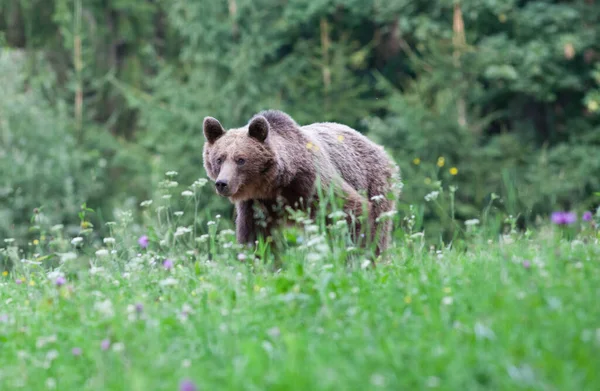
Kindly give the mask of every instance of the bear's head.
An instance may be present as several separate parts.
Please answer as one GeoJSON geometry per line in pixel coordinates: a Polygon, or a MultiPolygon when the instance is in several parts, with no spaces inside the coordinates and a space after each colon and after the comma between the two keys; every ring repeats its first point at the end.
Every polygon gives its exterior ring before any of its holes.
{"type": "Polygon", "coordinates": [[[233,201],[239,201],[270,196],[277,176],[277,157],[270,143],[269,137],[270,127],[269,123],[265,117],[257,115],[244,127],[226,131],[217,119],[210,117],[204,118],[203,127],[205,141],[203,155],[205,168],[209,177],[214,181],[217,194],[229,198],[233,201]]]}

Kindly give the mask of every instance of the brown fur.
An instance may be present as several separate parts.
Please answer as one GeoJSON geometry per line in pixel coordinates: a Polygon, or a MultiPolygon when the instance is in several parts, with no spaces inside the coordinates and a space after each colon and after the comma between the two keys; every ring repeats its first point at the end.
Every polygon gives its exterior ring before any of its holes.
{"type": "MultiPolygon", "coordinates": [[[[394,181],[399,182],[399,170],[383,149],[350,127],[335,123],[317,123],[300,127],[293,119],[283,112],[270,110],[259,113],[252,118],[247,126],[226,131],[216,119],[209,117],[204,118],[204,132],[206,139],[203,153],[204,165],[209,177],[217,184],[228,183],[218,193],[229,198],[236,206],[236,231],[238,243],[253,243],[260,232],[267,237],[278,222],[278,217],[273,210],[279,201],[288,206],[305,209],[318,201],[317,180],[325,190],[332,188],[345,199],[344,211],[351,216],[361,216],[365,205],[368,218],[367,230],[373,240],[378,233],[377,255],[389,246],[391,226],[389,218],[377,223],[377,216],[393,209],[394,203],[388,196],[399,196],[399,191],[394,188],[394,181]],[[255,207],[262,209],[267,217],[267,226],[260,226],[254,216],[255,207]]],[[[360,224],[355,221],[357,232],[362,232],[360,224]]]]}

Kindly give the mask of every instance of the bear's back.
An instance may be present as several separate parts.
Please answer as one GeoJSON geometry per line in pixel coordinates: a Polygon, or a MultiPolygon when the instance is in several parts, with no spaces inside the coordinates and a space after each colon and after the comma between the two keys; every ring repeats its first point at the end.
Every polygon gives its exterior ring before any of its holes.
{"type": "Polygon", "coordinates": [[[391,179],[393,172],[393,163],[382,147],[374,143],[357,131],[343,124],[327,122],[305,125],[300,128],[306,137],[325,150],[331,163],[344,180],[357,190],[366,190],[368,197],[375,196],[374,191],[382,186],[384,181],[391,179]]]}

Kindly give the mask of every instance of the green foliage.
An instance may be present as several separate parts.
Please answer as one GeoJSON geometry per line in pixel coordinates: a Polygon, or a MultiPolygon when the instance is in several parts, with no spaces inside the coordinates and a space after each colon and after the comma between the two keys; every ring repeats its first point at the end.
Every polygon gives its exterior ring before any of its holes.
{"type": "MultiPolygon", "coordinates": [[[[478,218],[495,193],[501,198],[493,201],[494,208],[508,215],[522,215],[530,224],[538,215],[547,216],[554,207],[581,208],[592,207],[594,200],[589,196],[600,184],[598,117],[594,61],[598,30],[579,22],[598,14],[598,6],[551,4],[544,2],[529,2],[516,10],[510,10],[496,2],[475,2],[461,1],[467,46],[455,47],[448,41],[453,35],[452,26],[435,15],[419,15],[428,22],[418,30],[411,30],[410,24],[402,25],[407,39],[412,39],[418,51],[410,53],[410,66],[416,77],[401,90],[394,88],[386,78],[382,81],[388,92],[388,115],[368,120],[370,135],[390,149],[398,159],[406,183],[404,197],[406,204],[420,204],[427,192],[439,190],[440,184],[447,190],[452,186],[459,189],[454,200],[456,215],[461,220],[478,218]],[[436,166],[440,157],[445,158],[443,167],[436,166]],[[459,172],[454,176],[448,171],[453,167],[459,172]]],[[[424,207],[425,227],[434,238],[445,232],[446,239],[452,238],[456,223],[437,212],[437,206],[424,207]]]]}
{"type": "Polygon", "coordinates": [[[3,92],[0,96],[0,175],[2,182],[0,189],[0,238],[26,237],[30,219],[34,218],[35,224],[64,223],[77,215],[79,205],[100,189],[104,167],[97,161],[95,156],[80,149],[71,133],[71,127],[62,107],[54,108],[48,104],[35,81],[26,89],[20,70],[25,60],[23,52],[5,50],[0,53],[0,84],[3,92]]]}

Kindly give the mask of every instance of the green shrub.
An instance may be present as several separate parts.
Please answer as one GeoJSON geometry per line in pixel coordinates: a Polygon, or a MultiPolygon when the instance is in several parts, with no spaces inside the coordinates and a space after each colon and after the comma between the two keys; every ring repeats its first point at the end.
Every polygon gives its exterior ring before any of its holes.
{"type": "Polygon", "coordinates": [[[21,70],[26,60],[21,52],[2,50],[0,54],[0,84],[4,90],[0,97],[0,176],[2,180],[0,187],[0,238],[26,238],[30,219],[35,216],[34,224],[54,223],[64,223],[75,220],[81,204],[91,195],[99,190],[100,184],[97,180],[103,171],[103,161],[87,155],[79,148],[71,132],[71,124],[64,114],[63,107],[51,107],[43,95],[41,87],[33,80],[27,87],[21,70]]]}

